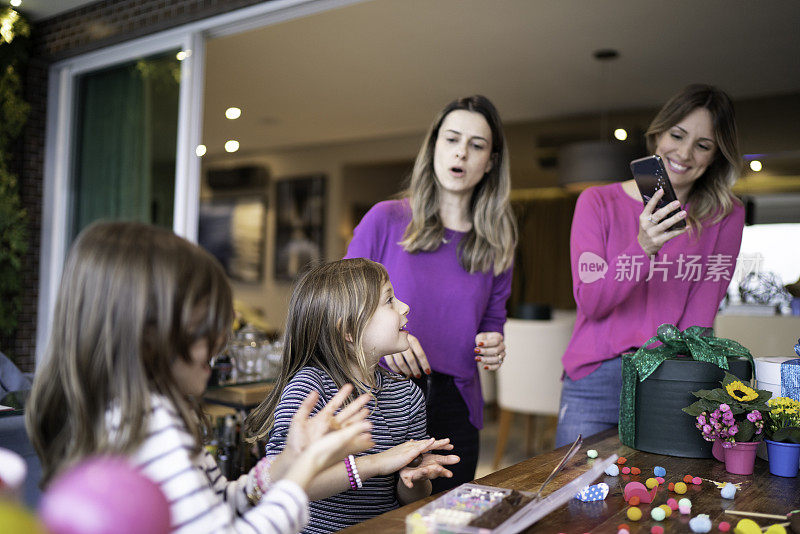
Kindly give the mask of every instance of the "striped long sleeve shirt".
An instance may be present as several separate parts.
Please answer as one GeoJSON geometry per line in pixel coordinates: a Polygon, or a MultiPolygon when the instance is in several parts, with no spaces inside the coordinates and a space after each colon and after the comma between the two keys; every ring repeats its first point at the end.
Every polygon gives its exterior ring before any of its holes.
{"type": "Polygon", "coordinates": [[[278,481],[254,508],[247,500],[247,474],[230,482],[221,473],[212,455],[204,450],[198,454],[192,454],[193,438],[172,404],[167,398],[154,394],[151,399],[151,412],[147,420],[148,432],[145,441],[130,457],[132,464],[159,486],[169,503],[173,532],[192,534],[219,533],[286,534],[299,532],[308,521],[308,499],[303,490],[292,481],[278,481]]]}
{"type": "MultiPolygon", "coordinates": [[[[377,386],[372,392],[377,400],[367,405],[371,412],[367,419],[372,423],[372,439],[376,445],[360,455],[379,453],[409,440],[426,439],[426,415],[424,398],[419,388],[410,380],[398,380],[378,372],[376,376],[377,386]]],[[[348,490],[324,499],[310,502],[310,522],[302,532],[316,534],[334,532],[399,507],[396,493],[397,473],[363,479],[363,487],[355,490],[348,490]]],[[[275,421],[267,446],[267,455],[277,454],[283,450],[291,419],[306,396],[314,389],[319,393],[320,398],[312,413],[319,411],[338,391],[338,387],[325,371],[314,367],[305,367],[296,374],[285,388],[275,412],[275,421]]]]}

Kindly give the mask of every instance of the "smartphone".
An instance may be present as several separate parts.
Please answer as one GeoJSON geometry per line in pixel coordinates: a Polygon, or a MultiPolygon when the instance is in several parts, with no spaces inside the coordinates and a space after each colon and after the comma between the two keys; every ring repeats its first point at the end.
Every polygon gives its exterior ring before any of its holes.
{"type": "MultiPolygon", "coordinates": [[[[648,203],[653,196],[659,189],[663,189],[664,194],[657,204],[656,210],[661,208],[678,199],[677,198],[660,155],[653,155],[632,161],[630,167],[635,181],[638,187],[645,205],[648,203]]],[[[668,230],[682,229],[686,227],[686,223],[685,219],[681,219],[668,230]]],[[[682,208],[679,207],[667,216],[666,218],[672,217],[679,212],[682,208]]]]}

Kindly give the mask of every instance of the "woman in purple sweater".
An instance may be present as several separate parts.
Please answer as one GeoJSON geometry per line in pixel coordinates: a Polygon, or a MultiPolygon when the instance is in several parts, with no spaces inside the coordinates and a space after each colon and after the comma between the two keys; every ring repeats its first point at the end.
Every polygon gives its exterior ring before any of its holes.
{"type": "Polygon", "coordinates": [[[663,192],[659,191],[645,206],[634,180],[586,189],[577,200],[571,233],[571,257],[574,295],[577,305],[577,319],[573,335],[562,360],[565,371],[556,441],[557,447],[573,441],[580,432],[586,436],[617,426],[621,385],[621,354],[635,350],[654,335],[659,324],[672,323],[682,330],[693,325],[712,327],[717,309],[727,290],[740,249],[745,209],[730,191],[742,167],[731,98],[715,87],[697,84],[686,87],[664,105],[645,133],[649,151],[661,156],[679,201],[660,209],[654,209],[663,192]],[[673,224],[683,218],[688,222],[685,229],[668,230],[673,224]],[[666,216],[683,205],[683,209],[671,217],[666,216]]]}
{"type": "Polygon", "coordinates": [[[505,304],[510,292],[513,254],[516,243],[516,225],[509,206],[510,177],[507,151],[500,119],[494,105],[481,95],[451,101],[439,114],[428,132],[415,162],[409,188],[402,199],[377,203],[357,226],[345,257],[365,257],[384,264],[394,285],[397,297],[411,306],[408,322],[410,349],[383,359],[392,370],[415,378],[426,395],[428,434],[449,438],[462,462],[452,467],[453,478],[433,480],[433,493],[473,480],[478,456],[478,431],[482,426],[482,400],[477,364],[489,370],[498,370],[505,356],[502,331],[506,316],[505,304]]]}

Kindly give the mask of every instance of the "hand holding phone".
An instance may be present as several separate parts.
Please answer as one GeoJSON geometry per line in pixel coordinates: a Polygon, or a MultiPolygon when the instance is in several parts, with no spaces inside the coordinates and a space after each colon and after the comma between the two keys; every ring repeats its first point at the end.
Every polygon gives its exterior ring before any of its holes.
{"type": "MultiPolygon", "coordinates": [[[[635,181],[642,197],[645,207],[659,189],[663,189],[663,195],[658,201],[656,207],[653,211],[660,209],[677,200],[675,193],[660,155],[654,155],[632,161],[630,167],[635,181]]],[[[686,227],[686,219],[680,219],[666,231],[678,230],[686,227]]],[[[680,207],[667,215],[664,219],[672,217],[680,211],[680,207]]]]}

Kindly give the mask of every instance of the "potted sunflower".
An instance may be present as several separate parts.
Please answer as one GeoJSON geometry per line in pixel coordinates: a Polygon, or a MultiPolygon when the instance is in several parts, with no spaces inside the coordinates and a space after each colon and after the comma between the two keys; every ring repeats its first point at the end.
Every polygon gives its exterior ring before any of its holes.
{"type": "Polygon", "coordinates": [[[798,466],[800,462],[800,402],[789,397],[776,397],[767,401],[771,409],[768,415],[765,430],[770,472],[775,475],[786,477],[795,477],[798,473],[798,466]]]}
{"type": "Polygon", "coordinates": [[[728,472],[736,474],[751,474],[753,470],[757,445],[764,436],[765,416],[772,408],[767,404],[772,395],[770,391],[753,389],[736,376],[726,372],[720,387],[710,390],[700,390],[692,393],[698,400],[682,410],[696,418],[696,426],[705,440],[714,442],[713,453],[718,460],[724,461],[728,472]]]}

